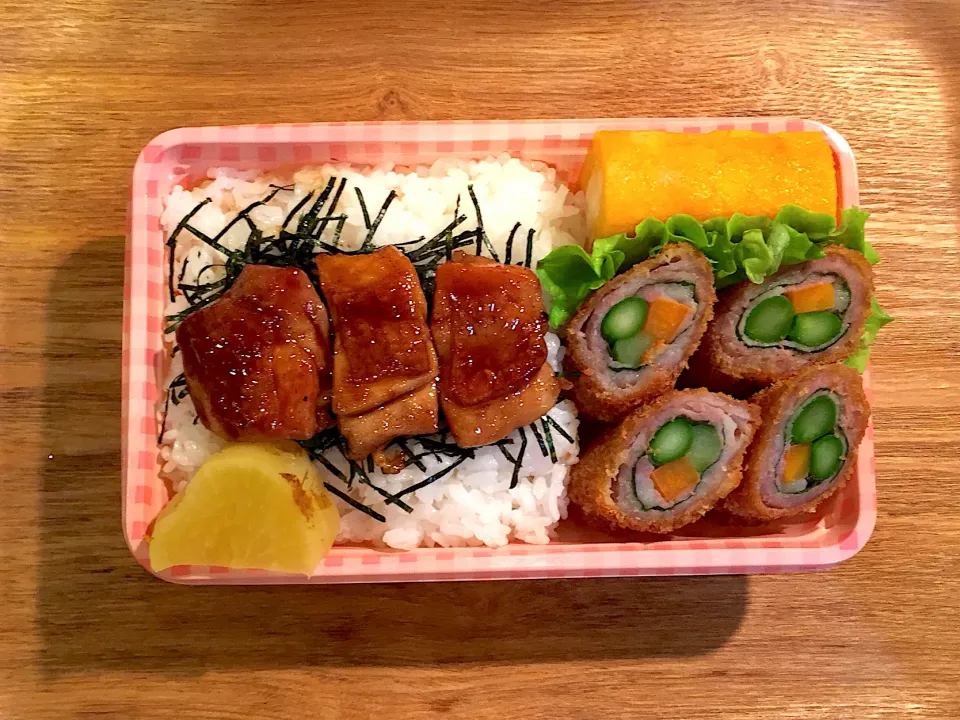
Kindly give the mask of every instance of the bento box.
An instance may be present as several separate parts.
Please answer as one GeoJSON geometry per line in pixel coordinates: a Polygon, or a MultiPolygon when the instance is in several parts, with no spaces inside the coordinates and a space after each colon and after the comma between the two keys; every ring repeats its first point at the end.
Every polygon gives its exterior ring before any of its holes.
{"type": "MultiPolygon", "coordinates": [[[[842,208],[858,204],[857,170],[850,147],[838,133],[814,121],[785,118],[638,119],[335,123],[184,128],[163,133],[144,148],[134,168],[126,249],[123,334],[122,521],[125,538],[136,559],[150,571],[145,536],[151,522],[169,498],[160,474],[157,404],[163,397],[165,250],[161,218],[164,197],[177,182],[203,175],[210,166],[268,170],[337,161],[360,165],[394,162],[413,166],[445,158],[480,159],[501,153],[549,164],[562,177],[571,177],[581,165],[594,132],[601,129],[651,129],[682,133],[703,133],[718,129],[747,129],[761,132],[822,131],[835,155],[842,208]]],[[[814,519],[755,530],[700,523],[658,540],[626,541],[622,536],[606,535],[574,519],[562,521],[558,540],[543,545],[514,543],[501,547],[422,548],[402,551],[335,546],[311,577],[201,566],[178,566],[157,574],[165,580],[192,584],[339,583],[767,573],[822,569],[849,558],[865,545],[874,527],[876,512],[873,429],[870,425],[862,443],[854,479],[824,505],[814,519]]],[[[863,381],[869,398],[869,371],[863,381]]]]}

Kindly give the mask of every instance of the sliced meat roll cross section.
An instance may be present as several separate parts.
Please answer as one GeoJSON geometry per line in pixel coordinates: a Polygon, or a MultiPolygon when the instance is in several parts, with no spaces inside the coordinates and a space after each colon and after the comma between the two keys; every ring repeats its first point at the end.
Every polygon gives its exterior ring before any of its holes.
{"type": "Polygon", "coordinates": [[[557,403],[559,385],[547,360],[543,299],[539,279],[526,267],[503,265],[488,259],[457,253],[452,261],[438,266],[431,327],[440,361],[440,391],[443,410],[455,441],[462,447],[475,447],[500,440],[517,428],[532,422],[550,410],[557,403]]]}
{"type": "Polygon", "coordinates": [[[668,392],[653,402],[629,414],[620,425],[610,430],[582,455],[579,463],[571,469],[569,496],[589,514],[615,527],[659,533],[668,533],[698,519],[740,484],[743,458],[759,422],[759,410],[752,404],[701,389],[668,392]]]}
{"type": "Polygon", "coordinates": [[[575,315],[568,328],[568,352],[565,363],[567,369],[573,371],[574,397],[582,412],[608,422],[617,421],[633,408],[672,388],[691,355],[696,349],[713,314],[713,306],[716,301],[713,272],[705,256],[687,243],[671,243],[656,256],[638,264],[625,273],[608,282],[587,301],[575,315]],[[648,308],[645,321],[627,342],[639,339],[649,346],[632,362],[622,362],[616,357],[619,346],[604,331],[605,319],[625,303],[635,302],[639,297],[641,306],[648,308]]]}
{"type": "Polygon", "coordinates": [[[757,394],[751,400],[762,410],[762,426],[748,452],[743,484],[725,500],[725,508],[738,515],[761,520],[772,520],[811,511],[841,488],[853,473],[858,449],[868,424],[870,409],[858,371],[841,364],[807,368],[791,378],[776,384],[757,394]]]}
{"type": "Polygon", "coordinates": [[[342,254],[320,255],[316,261],[322,291],[329,304],[334,327],[333,408],[352,457],[358,459],[380,451],[396,437],[434,432],[437,428],[438,408],[436,391],[437,361],[427,322],[427,304],[414,268],[408,259],[396,248],[389,246],[370,254],[342,254]]]}
{"type": "Polygon", "coordinates": [[[185,380],[199,417],[207,428],[226,439],[247,441],[309,438],[334,423],[329,412],[331,400],[331,371],[330,330],[327,312],[308,276],[299,269],[247,264],[231,288],[218,301],[189,315],[176,330],[176,339],[183,356],[185,380]]]}
{"type": "Polygon", "coordinates": [[[758,284],[746,281],[724,292],[715,310],[715,318],[708,329],[683,382],[690,385],[703,384],[712,389],[743,394],[790,376],[807,366],[833,363],[844,359],[857,349],[870,308],[870,300],[873,293],[873,276],[871,266],[861,253],[839,246],[829,246],[824,249],[825,257],[785,267],[758,284]]]}

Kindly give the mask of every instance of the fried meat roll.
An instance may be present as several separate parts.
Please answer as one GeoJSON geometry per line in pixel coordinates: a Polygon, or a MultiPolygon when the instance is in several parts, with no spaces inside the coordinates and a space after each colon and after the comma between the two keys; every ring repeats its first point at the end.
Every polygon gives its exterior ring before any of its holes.
{"type": "Polygon", "coordinates": [[[759,409],[749,403],[700,389],[668,392],[649,404],[633,412],[582,455],[579,463],[572,468],[569,489],[570,498],[582,507],[586,513],[617,527],[658,533],[669,533],[698,519],[740,484],[743,457],[759,423],[759,409]]]}
{"type": "Polygon", "coordinates": [[[570,322],[565,368],[573,372],[573,394],[578,406],[585,414],[609,422],[616,421],[636,406],[672,388],[699,343],[713,315],[713,306],[716,301],[713,272],[705,256],[688,243],[671,243],[656,256],[638,264],[625,273],[608,282],[583,305],[570,322]]]}
{"type": "Polygon", "coordinates": [[[824,365],[842,360],[857,349],[870,309],[870,299],[873,294],[873,278],[871,266],[861,253],[839,246],[829,246],[824,249],[825,257],[785,267],[759,284],[744,282],[723,293],[715,309],[715,316],[691,362],[688,384],[702,384],[715,390],[730,391],[738,384],[758,388],[788,377],[811,365],[824,365]]]}
{"type": "Polygon", "coordinates": [[[858,371],[841,364],[806,368],[798,374],[766,389],[751,398],[762,410],[762,424],[748,452],[743,482],[725,501],[724,507],[732,513],[753,519],[770,520],[811,511],[842,487],[853,472],[858,448],[867,427],[870,411],[858,371]]]}

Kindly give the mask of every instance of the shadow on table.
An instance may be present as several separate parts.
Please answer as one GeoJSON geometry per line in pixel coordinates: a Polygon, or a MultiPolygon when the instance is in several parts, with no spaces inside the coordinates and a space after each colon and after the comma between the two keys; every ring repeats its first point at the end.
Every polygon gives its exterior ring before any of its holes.
{"type": "Polygon", "coordinates": [[[327,665],[403,666],[442,663],[520,663],[534,661],[697,655],[717,649],[738,629],[747,603],[747,579],[730,577],[288,587],[185,587],[164,583],[145,572],[128,553],[121,531],[119,449],[121,299],[123,239],[111,238],[95,241],[68,258],[53,282],[48,321],[46,424],[50,448],[75,448],[75,452],[55,452],[43,475],[37,617],[41,640],[39,664],[49,674],[110,670],[185,673],[236,667],[264,668],[327,665]],[[97,343],[53,329],[84,319],[83,312],[113,325],[97,343]],[[75,376],[78,365],[100,380],[87,386],[75,376]],[[100,440],[76,444],[78,428],[100,440]],[[88,293],[90,308],[76,306],[78,292],[88,293]]]}

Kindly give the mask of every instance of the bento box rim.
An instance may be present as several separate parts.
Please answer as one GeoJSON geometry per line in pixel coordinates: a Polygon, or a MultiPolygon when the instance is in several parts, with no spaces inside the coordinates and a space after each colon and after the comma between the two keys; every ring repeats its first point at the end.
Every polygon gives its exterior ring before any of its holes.
{"type": "MultiPolygon", "coordinates": [[[[871,536],[877,519],[872,420],[860,450],[855,483],[858,489],[856,519],[851,530],[831,544],[813,547],[786,547],[776,538],[713,538],[666,540],[660,543],[601,543],[534,545],[512,544],[502,548],[421,548],[403,553],[359,548],[339,548],[360,560],[354,572],[345,571],[335,575],[292,576],[253,571],[229,571],[213,568],[198,572],[153,572],[146,557],[144,540],[133,537],[129,512],[130,478],[139,469],[127,442],[147,417],[142,413],[132,416],[131,357],[139,348],[133,346],[134,327],[130,317],[133,300],[143,300],[144,286],[135,287],[134,251],[149,251],[149,236],[163,230],[147,228],[137,207],[149,197],[150,172],[158,156],[183,144],[217,146],[223,142],[277,145],[294,142],[317,143],[330,140],[318,135],[331,132],[349,135],[358,131],[386,142],[398,140],[414,130],[422,141],[430,138],[423,130],[453,128],[480,134],[495,130],[542,131],[541,139],[550,138],[549,131],[592,133],[602,128],[661,129],[677,132],[700,132],[704,127],[727,126],[745,129],[774,126],[789,129],[818,130],[825,135],[837,156],[843,208],[859,203],[857,170],[852,150],[841,134],[823,123],[794,117],[754,116],[699,118],[628,118],[343,122],[179,127],[159,134],[144,147],[134,165],[129,208],[125,264],[123,347],[122,519],[125,542],[137,561],[148,571],[166,581],[185,584],[261,584],[342,583],[559,578],[648,575],[695,575],[785,572],[823,569],[847,560],[862,549],[871,536]],[[435,561],[424,567],[415,558],[428,555],[435,561]],[[624,558],[633,560],[631,565],[610,561],[624,558]],[[385,559],[397,560],[384,570],[385,559]],[[506,562],[475,562],[501,558],[506,562]],[[457,562],[459,555],[474,562],[457,562]]],[[[869,371],[863,381],[870,396],[869,371]]],[[[528,139],[537,135],[523,133],[515,138],[528,139]]],[[[364,142],[365,137],[344,142],[364,142]]],[[[339,558],[342,568],[348,558],[339,558]]]]}

